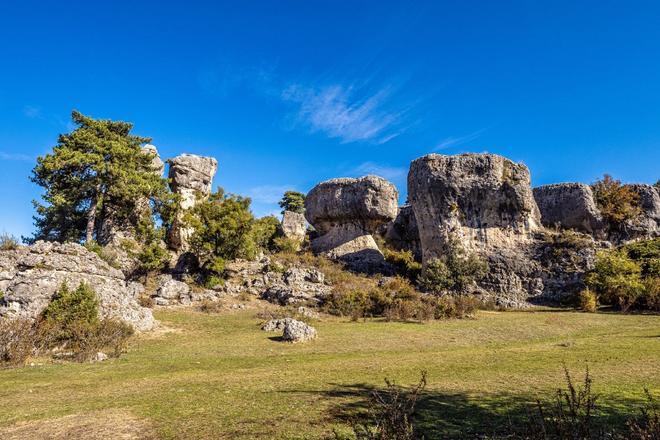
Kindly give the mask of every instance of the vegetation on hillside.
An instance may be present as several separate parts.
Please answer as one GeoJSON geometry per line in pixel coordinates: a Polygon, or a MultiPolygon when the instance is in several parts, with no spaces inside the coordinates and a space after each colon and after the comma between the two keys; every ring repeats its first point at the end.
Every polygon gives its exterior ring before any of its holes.
{"type": "Polygon", "coordinates": [[[92,119],[74,110],[72,118],[77,128],[70,133],[60,135],[58,141],[52,152],[37,159],[37,164],[33,170],[32,181],[44,189],[43,202],[34,202],[37,213],[35,219],[36,232],[30,241],[39,240],[89,242],[96,239],[100,226],[100,221],[112,214],[111,222],[116,225],[137,226],[145,209],[140,205],[145,199],[155,205],[157,200],[165,198],[167,193],[166,181],[153,172],[152,157],[141,152],[141,145],[151,140],[131,134],[132,124],[118,121],[92,119]]]}
{"type": "Polygon", "coordinates": [[[591,185],[595,202],[603,217],[607,222],[615,228],[620,228],[625,222],[634,218],[639,215],[640,211],[639,202],[639,195],[629,186],[623,185],[620,181],[613,178],[609,175],[605,174],[602,179],[598,180],[591,185]]]}
{"type": "Polygon", "coordinates": [[[125,350],[127,342],[133,333],[132,327],[120,321],[99,317],[99,305],[95,292],[86,283],[81,283],[75,290],[71,290],[63,283],[51,301],[35,321],[24,319],[0,319],[0,364],[13,365],[22,365],[32,357],[54,355],[79,361],[90,360],[99,352],[106,351],[109,356],[118,356],[125,350]]]}
{"type": "Polygon", "coordinates": [[[595,267],[587,276],[586,281],[589,288],[596,295],[599,302],[603,304],[619,307],[624,312],[632,308],[660,311],[660,238],[635,242],[614,249],[601,251],[597,254],[595,267]]]}

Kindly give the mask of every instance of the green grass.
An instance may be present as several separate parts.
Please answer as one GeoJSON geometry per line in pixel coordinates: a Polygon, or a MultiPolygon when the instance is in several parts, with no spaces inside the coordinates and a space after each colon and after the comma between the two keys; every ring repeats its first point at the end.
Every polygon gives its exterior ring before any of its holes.
{"type": "Polygon", "coordinates": [[[509,413],[522,403],[548,394],[563,384],[562,362],[580,379],[588,363],[601,403],[618,416],[636,412],[630,401],[642,401],[644,385],[660,396],[660,317],[647,315],[590,314],[559,311],[513,312],[480,312],[476,319],[423,323],[351,322],[345,319],[328,318],[314,324],[320,335],[313,343],[292,345],[272,340],[273,334],[260,331],[254,310],[221,315],[209,315],[189,310],[157,311],[157,319],[174,331],[140,337],[123,357],[96,364],[48,364],[0,371],[0,426],[105,410],[123,410],[147,421],[159,438],[322,438],[331,434],[333,428],[345,426],[344,416],[363,407],[370,389],[382,386],[385,376],[403,385],[417,382],[421,370],[428,371],[428,397],[421,409],[431,438],[443,432],[455,435],[509,413]]]}

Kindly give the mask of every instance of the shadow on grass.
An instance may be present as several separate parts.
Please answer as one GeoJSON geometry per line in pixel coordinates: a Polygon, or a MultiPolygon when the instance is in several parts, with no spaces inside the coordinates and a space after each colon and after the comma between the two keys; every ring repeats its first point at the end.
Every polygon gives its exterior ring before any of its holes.
{"type": "MultiPolygon", "coordinates": [[[[492,394],[479,397],[472,397],[462,393],[452,393],[426,390],[422,392],[417,402],[412,419],[417,434],[428,440],[437,439],[463,439],[506,438],[514,432],[521,433],[529,420],[539,416],[535,396],[522,396],[498,394],[492,394]]],[[[354,421],[369,422],[369,412],[374,392],[386,392],[385,387],[377,387],[365,384],[331,384],[333,389],[326,391],[289,391],[297,393],[313,393],[330,402],[327,418],[328,423],[342,423],[351,425],[354,421]]],[[[639,413],[642,401],[621,400],[616,402],[599,400],[599,409],[593,420],[593,428],[611,431],[624,431],[628,420],[639,413]]],[[[544,404],[552,398],[554,393],[550,392],[540,397],[544,404]]]]}

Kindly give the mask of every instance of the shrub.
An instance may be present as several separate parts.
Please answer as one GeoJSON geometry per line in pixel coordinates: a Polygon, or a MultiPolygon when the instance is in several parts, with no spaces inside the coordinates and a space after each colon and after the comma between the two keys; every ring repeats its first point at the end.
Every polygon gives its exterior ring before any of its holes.
{"type": "Polygon", "coordinates": [[[597,298],[594,292],[587,288],[583,290],[579,293],[579,297],[580,309],[586,312],[590,312],[591,313],[596,312],[597,308],[597,298]]]}
{"type": "MultiPolygon", "coordinates": [[[[386,388],[382,391],[375,391],[370,395],[368,420],[362,423],[357,421],[352,424],[353,435],[356,440],[410,440],[418,438],[412,419],[413,414],[418,400],[423,394],[427,384],[426,372],[422,372],[419,383],[411,388],[403,388],[385,378],[386,388]]],[[[336,438],[342,438],[336,433],[336,438]]]]}
{"type": "Polygon", "coordinates": [[[618,250],[598,252],[594,270],[589,273],[586,278],[586,284],[598,294],[598,299],[606,304],[617,305],[625,312],[632,306],[643,293],[645,288],[641,278],[641,269],[639,265],[627,257],[626,253],[618,250]]]}
{"type": "Polygon", "coordinates": [[[20,247],[18,239],[11,235],[3,232],[0,236],[0,251],[16,250],[20,247]]]}
{"type": "Polygon", "coordinates": [[[66,350],[74,359],[81,360],[88,359],[101,349],[110,349],[110,356],[118,356],[124,348],[133,331],[132,327],[125,323],[110,319],[99,320],[98,302],[95,292],[86,283],[81,283],[75,291],[68,290],[67,284],[63,284],[47,307],[43,310],[37,323],[38,338],[44,348],[55,348],[66,350]]]}
{"type": "Polygon", "coordinates": [[[393,250],[386,247],[381,247],[386,261],[392,265],[400,275],[404,276],[411,280],[416,280],[419,276],[421,274],[422,266],[419,262],[415,261],[412,251],[408,250],[402,251],[393,250]]]}
{"type": "Polygon", "coordinates": [[[257,248],[260,249],[272,251],[275,247],[274,242],[277,236],[280,224],[280,221],[272,215],[256,219],[252,227],[252,238],[257,248]]]}
{"type": "Polygon", "coordinates": [[[158,242],[154,242],[143,245],[137,254],[137,259],[139,263],[138,271],[145,273],[161,271],[169,264],[170,256],[169,252],[158,242]]]}
{"type": "Polygon", "coordinates": [[[660,409],[658,405],[649,390],[646,387],[644,390],[647,401],[643,408],[641,410],[641,414],[638,419],[629,421],[628,425],[633,438],[641,440],[656,440],[660,439],[660,409]]]}
{"type": "Polygon", "coordinates": [[[90,251],[95,253],[104,261],[110,266],[118,270],[121,266],[119,262],[119,257],[116,251],[107,247],[104,247],[95,241],[90,241],[85,243],[85,247],[90,251]]]}
{"type": "Polygon", "coordinates": [[[639,215],[640,211],[639,204],[639,196],[633,189],[628,186],[622,185],[620,181],[614,179],[609,175],[605,174],[602,179],[598,180],[591,185],[593,192],[595,202],[605,220],[615,227],[619,227],[628,220],[632,219],[639,215]]]}
{"type": "Polygon", "coordinates": [[[0,319],[0,364],[17,365],[24,364],[35,351],[37,343],[37,335],[32,321],[25,319],[0,319]]]}
{"type": "Polygon", "coordinates": [[[277,251],[285,253],[293,254],[299,251],[301,247],[300,241],[291,238],[283,237],[278,237],[274,239],[274,247],[277,251]]]}
{"type": "Polygon", "coordinates": [[[488,272],[488,264],[474,254],[467,255],[460,245],[454,240],[450,240],[447,244],[445,254],[441,257],[430,261],[423,270],[422,274],[418,278],[418,284],[424,291],[436,293],[455,292],[460,293],[465,292],[470,285],[484,277],[488,272]]]}
{"type": "MultiPolygon", "coordinates": [[[[220,188],[206,200],[199,203],[192,209],[187,212],[184,218],[185,223],[192,228],[193,232],[190,241],[192,252],[200,263],[202,270],[208,274],[220,276],[224,268],[224,261],[238,258],[255,259],[259,247],[255,240],[254,218],[250,210],[250,199],[234,195],[225,195],[224,190],[220,188]]],[[[257,227],[259,239],[264,239],[267,224],[257,227]]]]}

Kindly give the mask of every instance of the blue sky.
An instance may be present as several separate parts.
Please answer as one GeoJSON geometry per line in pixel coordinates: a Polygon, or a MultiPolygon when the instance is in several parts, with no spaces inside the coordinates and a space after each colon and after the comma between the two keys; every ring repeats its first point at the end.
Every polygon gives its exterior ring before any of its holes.
{"type": "Polygon", "coordinates": [[[40,192],[28,179],[35,157],[50,151],[60,133],[69,131],[72,108],[95,117],[133,121],[137,135],[151,136],[164,159],[184,152],[215,156],[220,164],[214,184],[253,198],[255,213],[262,215],[277,211],[276,201],[285,189],[308,190],[322,179],[376,173],[395,182],[404,198],[407,168],[411,160],[428,153],[494,152],[529,165],[535,185],[565,181],[591,182],[606,171],[623,180],[652,183],[660,177],[660,2],[610,1],[476,1],[390,2],[386,1],[148,2],[38,2],[0,1],[0,230],[23,236],[32,232],[32,201],[40,192]]]}

